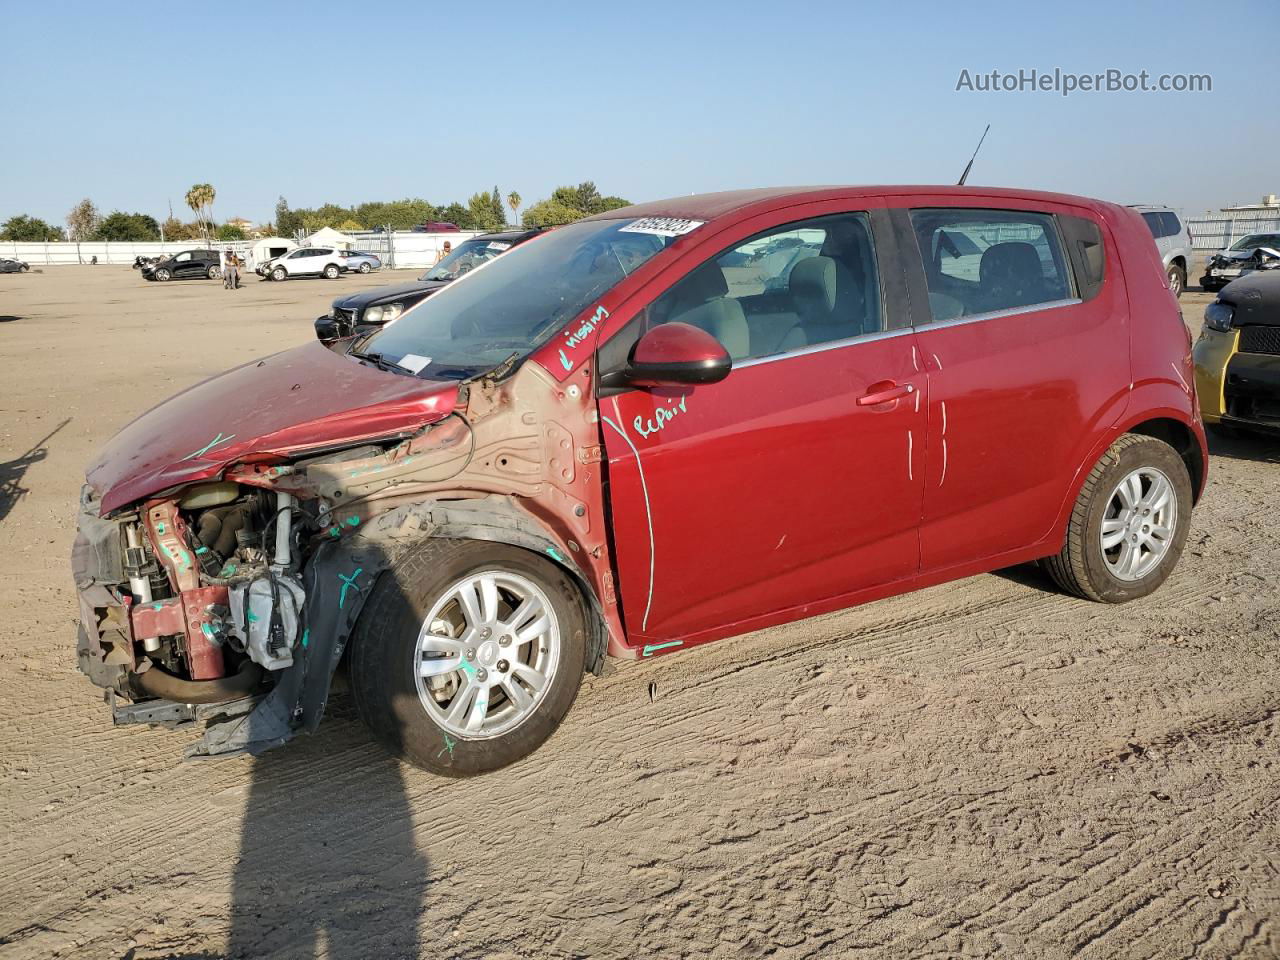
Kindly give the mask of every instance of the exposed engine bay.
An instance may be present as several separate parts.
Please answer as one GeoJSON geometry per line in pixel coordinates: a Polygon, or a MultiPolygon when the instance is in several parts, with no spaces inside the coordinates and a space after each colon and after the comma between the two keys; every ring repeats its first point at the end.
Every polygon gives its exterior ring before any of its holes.
{"type": "MultiPolygon", "coordinates": [[[[489,539],[535,550],[569,569],[590,596],[613,600],[612,583],[598,573],[606,568],[604,524],[587,503],[594,470],[574,456],[575,432],[592,441],[597,435],[583,396],[549,391],[547,374],[530,364],[503,383],[488,381],[461,387],[457,408],[409,431],[284,457],[254,451],[194,482],[158,491],[143,500],[104,513],[102,492],[89,484],[83,489],[72,564],[82,607],[77,652],[80,669],[107,692],[115,723],[183,724],[208,720],[210,725],[188,755],[259,752],[319,726],[333,675],[365,601],[382,573],[406,547],[431,535],[489,539]]],[[[596,669],[608,638],[601,610],[596,669]]]]}

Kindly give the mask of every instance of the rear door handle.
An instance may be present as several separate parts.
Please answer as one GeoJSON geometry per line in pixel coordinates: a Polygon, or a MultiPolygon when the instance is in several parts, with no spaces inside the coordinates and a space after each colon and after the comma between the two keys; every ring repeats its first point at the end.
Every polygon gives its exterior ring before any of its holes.
{"type": "Polygon", "coordinates": [[[858,406],[871,406],[890,402],[912,394],[915,388],[912,384],[881,383],[872,386],[877,388],[858,398],[856,402],[858,406]]]}

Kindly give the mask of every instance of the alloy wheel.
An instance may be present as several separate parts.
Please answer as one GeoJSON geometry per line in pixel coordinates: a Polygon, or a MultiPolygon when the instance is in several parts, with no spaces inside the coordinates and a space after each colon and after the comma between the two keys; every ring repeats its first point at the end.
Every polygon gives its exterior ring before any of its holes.
{"type": "Polygon", "coordinates": [[[533,581],[516,573],[494,569],[471,574],[449,586],[424,619],[415,648],[415,681],[421,703],[436,724],[449,733],[465,739],[489,739],[512,731],[534,712],[550,687],[560,659],[560,626],[549,598],[533,581]]]}
{"type": "Polygon", "coordinates": [[[1177,497],[1173,485],[1163,472],[1153,467],[1143,465],[1126,475],[1115,488],[1108,500],[1099,535],[1104,562],[1112,576],[1125,582],[1141,580],[1155,570],[1167,554],[1177,527],[1177,497]]]}

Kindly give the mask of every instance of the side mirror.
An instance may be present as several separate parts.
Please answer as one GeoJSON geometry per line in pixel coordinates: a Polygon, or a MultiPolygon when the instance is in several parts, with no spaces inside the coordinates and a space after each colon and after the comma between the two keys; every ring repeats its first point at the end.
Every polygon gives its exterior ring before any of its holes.
{"type": "Polygon", "coordinates": [[[653,387],[712,384],[722,381],[731,372],[732,360],[726,348],[713,336],[700,328],[680,322],[657,325],[644,334],[633,346],[625,369],[606,374],[602,379],[602,385],[608,387],[653,387]]]}

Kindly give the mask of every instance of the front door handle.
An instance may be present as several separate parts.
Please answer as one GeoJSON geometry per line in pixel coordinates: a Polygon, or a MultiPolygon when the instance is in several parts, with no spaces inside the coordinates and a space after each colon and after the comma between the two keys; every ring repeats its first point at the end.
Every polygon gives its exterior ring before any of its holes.
{"type": "Polygon", "coordinates": [[[890,381],[873,384],[869,392],[856,400],[858,406],[869,406],[882,404],[900,399],[913,393],[915,388],[912,384],[898,384],[890,381]]]}

